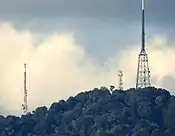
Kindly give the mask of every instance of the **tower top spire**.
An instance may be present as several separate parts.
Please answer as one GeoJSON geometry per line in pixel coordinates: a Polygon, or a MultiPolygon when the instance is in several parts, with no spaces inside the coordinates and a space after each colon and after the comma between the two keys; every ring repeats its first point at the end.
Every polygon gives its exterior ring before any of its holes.
{"type": "Polygon", "coordinates": [[[145,6],[145,0],[142,0],[142,10],[144,10],[145,6]]]}

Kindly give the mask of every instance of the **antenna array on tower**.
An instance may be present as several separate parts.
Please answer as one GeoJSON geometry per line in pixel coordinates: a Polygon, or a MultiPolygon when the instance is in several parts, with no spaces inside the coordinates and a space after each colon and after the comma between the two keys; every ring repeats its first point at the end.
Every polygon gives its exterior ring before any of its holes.
{"type": "Polygon", "coordinates": [[[26,64],[24,64],[24,103],[22,105],[23,110],[23,114],[27,114],[28,110],[27,96],[27,86],[26,81],[27,83],[26,78],[26,64]]]}
{"type": "Polygon", "coordinates": [[[118,74],[119,78],[119,88],[118,86],[119,90],[123,90],[123,78],[122,80],[123,76],[123,71],[120,70],[118,74]]]}

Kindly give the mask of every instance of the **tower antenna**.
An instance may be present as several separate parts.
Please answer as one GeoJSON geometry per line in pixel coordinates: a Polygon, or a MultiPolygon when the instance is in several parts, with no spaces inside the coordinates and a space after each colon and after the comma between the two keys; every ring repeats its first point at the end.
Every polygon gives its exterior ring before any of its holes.
{"type": "Polygon", "coordinates": [[[22,104],[23,110],[23,114],[26,115],[28,111],[28,107],[27,98],[27,86],[26,73],[26,64],[24,64],[24,103],[22,104]]]}
{"type": "Polygon", "coordinates": [[[118,77],[119,75],[119,88],[118,86],[119,90],[123,90],[123,71],[119,70],[118,77]]]}
{"type": "Polygon", "coordinates": [[[141,88],[143,88],[151,86],[150,77],[150,72],[148,62],[148,56],[145,49],[145,0],[142,0],[142,32],[141,49],[140,53],[138,57],[138,65],[137,74],[136,85],[136,89],[141,88]]]}

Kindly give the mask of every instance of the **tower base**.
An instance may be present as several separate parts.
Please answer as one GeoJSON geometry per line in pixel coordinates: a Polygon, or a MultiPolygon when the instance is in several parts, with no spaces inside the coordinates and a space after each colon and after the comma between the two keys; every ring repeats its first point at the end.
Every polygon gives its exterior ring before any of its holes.
{"type": "Polygon", "coordinates": [[[148,56],[145,50],[142,50],[139,55],[138,58],[138,65],[137,74],[136,89],[141,88],[143,88],[151,86],[150,77],[150,72],[148,64],[148,56]]]}

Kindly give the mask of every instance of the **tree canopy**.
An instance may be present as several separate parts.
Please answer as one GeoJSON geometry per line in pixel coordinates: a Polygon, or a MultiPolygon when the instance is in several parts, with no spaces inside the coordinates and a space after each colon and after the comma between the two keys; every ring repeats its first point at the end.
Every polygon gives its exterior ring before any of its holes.
{"type": "Polygon", "coordinates": [[[175,136],[175,97],[167,91],[163,89],[159,89],[152,87],[137,90],[131,89],[124,91],[112,89],[109,89],[105,87],[101,87],[100,89],[96,88],[93,90],[77,94],[75,97],[70,97],[67,101],[61,100],[51,105],[50,108],[45,107],[39,107],[32,112],[27,114],[20,117],[10,116],[10,115],[6,117],[0,116],[0,136],[175,136]]]}

